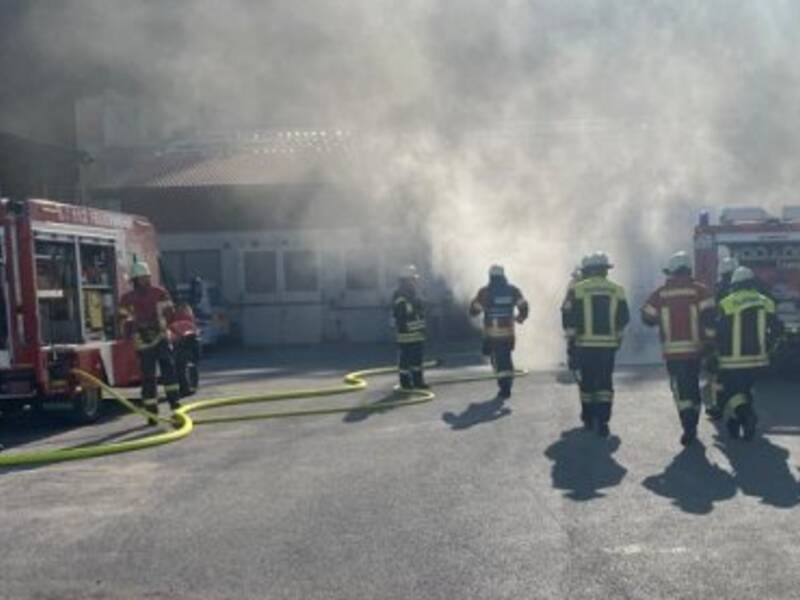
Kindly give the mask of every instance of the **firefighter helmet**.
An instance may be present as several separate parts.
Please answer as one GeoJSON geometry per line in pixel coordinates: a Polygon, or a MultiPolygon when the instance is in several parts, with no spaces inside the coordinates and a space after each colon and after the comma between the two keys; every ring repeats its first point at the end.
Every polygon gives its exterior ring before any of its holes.
{"type": "Polygon", "coordinates": [[[416,268],[413,264],[402,266],[398,274],[398,279],[404,280],[405,279],[418,279],[419,277],[418,272],[416,268]]]}
{"type": "Polygon", "coordinates": [[[505,277],[504,267],[498,264],[492,264],[489,270],[489,277],[505,277]]]}
{"type": "Polygon", "coordinates": [[[144,262],[135,261],[133,264],[130,271],[130,278],[135,279],[140,277],[151,276],[151,273],[148,264],[144,262]]]}
{"type": "Polygon", "coordinates": [[[723,275],[733,273],[739,265],[737,259],[733,257],[726,257],[721,261],[719,269],[720,274],[723,275]]]}
{"type": "Polygon", "coordinates": [[[596,268],[609,269],[613,267],[613,264],[611,264],[608,256],[605,252],[600,251],[596,251],[582,258],[582,262],[581,266],[583,270],[596,268]]]}
{"type": "Polygon", "coordinates": [[[692,266],[691,260],[688,254],[684,251],[679,251],[672,255],[669,260],[667,267],[664,271],[667,274],[673,274],[682,269],[686,269],[691,270],[692,266]]]}
{"type": "Polygon", "coordinates": [[[736,284],[741,283],[755,279],[755,275],[753,271],[747,267],[739,266],[734,270],[731,280],[731,284],[736,284]]]}

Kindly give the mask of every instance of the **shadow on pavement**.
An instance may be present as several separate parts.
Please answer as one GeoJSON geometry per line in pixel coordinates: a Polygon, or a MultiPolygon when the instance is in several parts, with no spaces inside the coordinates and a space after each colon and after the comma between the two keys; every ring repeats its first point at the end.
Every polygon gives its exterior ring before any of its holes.
{"type": "Polygon", "coordinates": [[[605,497],[599,490],[619,485],[628,471],[613,459],[613,455],[620,447],[620,440],[616,435],[604,440],[594,433],[585,431],[581,427],[561,432],[561,438],[546,449],[545,456],[553,462],[551,473],[553,488],[565,490],[565,496],[576,501],[585,501],[605,497]]]}
{"type": "Polygon", "coordinates": [[[477,403],[470,403],[463,413],[457,414],[449,411],[442,414],[442,420],[450,426],[452,430],[464,430],[479,424],[491,422],[511,414],[512,410],[506,406],[504,399],[496,397],[488,401],[477,403]]]}
{"type": "Polygon", "coordinates": [[[743,494],[760,498],[762,503],[781,508],[791,508],[800,504],[800,485],[791,473],[788,463],[789,451],[782,447],[774,444],[766,437],[758,436],[750,442],[730,439],[723,433],[718,435],[716,445],[726,456],[733,470],[733,480],[743,494]]]}
{"type": "Polygon", "coordinates": [[[101,415],[93,425],[80,425],[65,412],[59,412],[27,411],[19,414],[4,416],[0,421],[0,440],[6,449],[10,449],[69,432],[80,430],[82,434],[78,438],[84,437],[90,445],[97,439],[97,427],[111,423],[129,414],[127,409],[110,400],[106,400],[103,404],[101,415]]]}
{"type": "Polygon", "coordinates": [[[643,486],[655,494],[673,500],[673,504],[685,512],[699,515],[708,514],[713,510],[715,502],[720,502],[735,497],[737,486],[732,475],[717,465],[708,461],[705,447],[698,441],[678,453],[662,473],[648,477],[643,482],[643,486]]]}
{"type": "Polygon", "coordinates": [[[359,407],[347,412],[343,418],[343,422],[351,424],[362,422],[371,416],[378,414],[382,414],[399,408],[391,404],[404,398],[393,393],[389,393],[388,395],[373,403],[366,405],[373,408],[363,408],[359,407]],[[386,404],[387,406],[379,408],[382,404],[386,404]]]}

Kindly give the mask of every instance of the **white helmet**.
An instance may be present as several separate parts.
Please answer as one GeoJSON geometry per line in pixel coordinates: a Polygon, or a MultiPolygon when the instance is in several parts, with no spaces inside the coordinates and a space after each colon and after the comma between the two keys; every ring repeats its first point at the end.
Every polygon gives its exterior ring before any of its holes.
{"type": "Polygon", "coordinates": [[[680,269],[687,269],[691,270],[692,264],[690,256],[684,251],[679,251],[672,255],[669,260],[665,273],[669,274],[673,274],[680,269]]]}
{"type": "Polygon", "coordinates": [[[736,268],[732,275],[731,282],[733,284],[741,283],[755,279],[755,274],[751,269],[746,267],[741,266],[736,268]]]}
{"type": "Polygon", "coordinates": [[[147,276],[151,276],[151,272],[147,263],[143,262],[136,261],[132,265],[130,272],[130,279],[135,279],[141,277],[147,276]]]}
{"type": "Polygon", "coordinates": [[[596,251],[584,257],[581,264],[582,269],[601,268],[609,269],[613,267],[606,253],[601,251],[596,251]]]}
{"type": "Polygon", "coordinates": [[[410,264],[411,265],[406,265],[400,268],[398,275],[398,279],[416,279],[419,277],[418,272],[415,266],[410,264]]]}
{"type": "Polygon", "coordinates": [[[721,262],[719,267],[719,271],[720,275],[728,274],[734,272],[739,265],[738,260],[733,257],[725,257],[721,262]]]}
{"type": "Polygon", "coordinates": [[[493,264],[489,269],[489,277],[505,277],[504,267],[498,264],[493,264]]]}

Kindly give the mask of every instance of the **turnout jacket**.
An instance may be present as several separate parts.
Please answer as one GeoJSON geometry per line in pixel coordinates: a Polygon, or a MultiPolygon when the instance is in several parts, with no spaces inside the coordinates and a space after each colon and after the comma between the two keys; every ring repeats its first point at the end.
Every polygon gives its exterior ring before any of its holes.
{"type": "Polygon", "coordinates": [[[393,309],[393,317],[396,333],[396,340],[399,344],[425,342],[425,313],[423,303],[414,290],[400,288],[394,292],[392,301],[393,309]]]}
{"type": "Polygon", "coordinates": [[[596,275],[577,281],[568,292],[562,307],[562,326],[567,337],[574,342],[577,347],[594,348],[618,348],[622,340],[622,334],[630,319],[629,309],[624,288],[602,276],[596,275]]]}
{"type": "Polygon", "coordinates": [[[645,326],[659,326],[663,355],[666,360],[687,360],[700,358],[705,344],[715,336],[714,321],[714,309],[715,303],[710,290],[706,286],[687,275],[669,277],[665,284],[652,293],[640,311],[645,326]]]}
{"type": "Polygon", "coordinates": [[[174,311],[174,307],[168,292],[163,288],[152,285],[142,289],[134,289],[124,294],[120,300],[118,312],[120,317],[128,331],[132,333],[137,349],[142,350],[155,346],[167,337],[167,328],[174,311]]]}
{"type": "Polygon", "coordinates": [[[754,289],[739,289],[728,294],[719,304],[715,326],[720,370],[746,369],[765,367],[769,365],[769,352],[774,340],[781,334],[782,326],[776,315],[774,302],[754,289]]]}
{"type": "Polygon", "coordinates": [[[518,313],[518,318],[520,323],[528,317],[529,306],[521,291],[517,287],[503,281],[501,282],[493,282],[479,290],[475,298],[471,303],[469,312],[471,316],[476,316],[483,312],[484,316],[484,336],[488,339],[515,339],[515,308],[518,313]]]}

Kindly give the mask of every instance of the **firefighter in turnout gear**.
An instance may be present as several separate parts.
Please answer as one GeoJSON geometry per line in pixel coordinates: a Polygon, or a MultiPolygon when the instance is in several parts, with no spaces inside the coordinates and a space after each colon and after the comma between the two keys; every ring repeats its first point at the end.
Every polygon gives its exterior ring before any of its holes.
{"type": "MultiPolygon", "coordinates": [[[[715,355],[706,356],[706,371],[708,371],[708,379],[706,384],[705,395],[707,405],[705,411],[707,416],[712,420],[716,421],[722,418],[722,409],[720,408],[718,394],[719,386],[717,372],[717,360],[715,355]]],[[[720,262],[719,271],[719,279],[716,284],[714,292],[716,305],[726,296],[730,293],[731,279],[734,271],[739,266],[736,258],[730,257],[726,257],[720,262]]]]}
{"type": "Polygon", "coordinates": [[[758,377],[769,365],[769,351],[774,341],[780,336],[782,326],[775,313],[775,302],[757,291],[757,283],[753,271],[745,267],[737,267],[731,279],[731,292],[719,302],[716,319],[716,342],[718,354],[719,381],[720,385],[719,399],[730,437],[737,440],[740,436],[749,441],[754,437],[757,419],[753,404],[753,386],[758,377]]]}
{"type": "Polygon", "coordinates": [[[613,375],[616,353],[621,343],[623,332],[629,321],[630,316],[624,289],[607,278],[608,272],[613,266],[604,252],[596,252],[584,258],[582,264],[583,279],[570,290],[562,307],[562,324],[567,337],[575,346],[580,374],[581,416],[585,429],[590,430],[596,426],[598,434],[603,437],[608,437],[614,392],[613,387],[613,375]]]}
{"type": "Polygon", "coordinates": [[[417,270],[412,264],[401,270],[398,278],[399,285],[393,296],[393,317],[398,347],[398,364],[399,380],[401,389],[428,388],[424,380],[423,365],[425,334],[426,329],[424,306],[417,289],[418,279],[417,270]]]}
{"type": "MultiPolygon", "coordinates": [[[[145,409],[154,415],[158,415],[158,389],[156,367],[158,365],[168,402],[173,410],[180,407],[179,396],[179,388],[172,349],[168,334],[168,325],[174,313],[173,305],[167,290],[151,284],[148,264],[136,261],[132,266],[130,274],[133,289],[122,296],[119,307],[119,313],[125,335],[134,339],[139,359],[142,376],[142,401],[145,409]]],[[[155,425],[156,420],[150,420],[150,424],[155,425]]]]}
{"type": "Polygon", "coordinates": [[[484,313],[484,329],[483,354],[490,357],[497,379],[499,389],[498,398],[506,399],[511,396],[514,374],[512,355],[515,344],[515,323],[523,323],[528,317],[529,305],[518,288],[508,283],[503,266],[493,265],[489,270],[489,284],[479,290],[469,309],[470,315],[474,317],[484,313]]]}
{"type": "Polygon", "coordinates": [[[645,326],[659,327],[663,354],[670,379],[670,384],[683,430],[680,443],[687,447],[696,437],[701,404],[700,373],[702,357],[714,335],[714,300],[710,290],[692,277],[692,267],[689,255],[682,251],[672,256],[664,273],[668,276],[665,284],[652,293],[640,311],[645,326]]]}

